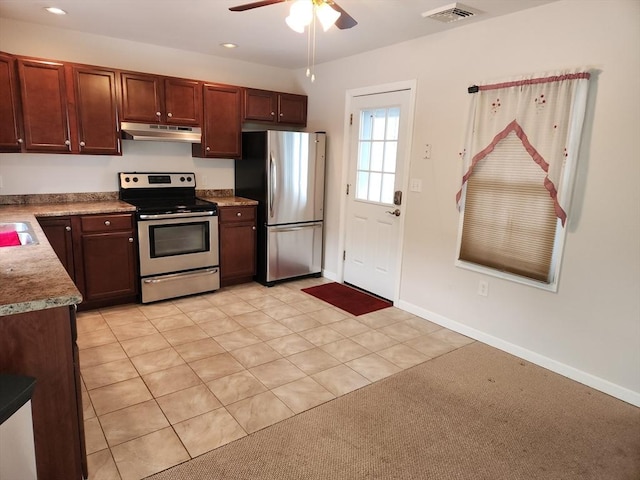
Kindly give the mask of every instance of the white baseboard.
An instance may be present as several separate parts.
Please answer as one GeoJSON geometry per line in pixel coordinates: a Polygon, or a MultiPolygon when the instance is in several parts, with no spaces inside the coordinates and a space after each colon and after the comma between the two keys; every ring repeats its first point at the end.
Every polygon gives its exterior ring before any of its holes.
{"type": "Polygon", "coordinates": [[[640,408],[640,393],[628,389],[593,375],[544,356],[532,351],[457,322],[441,315],[416,306],[400,299],[395,306],[434,323],[494,347],[545,368],[614,397],[640,408]]]}
{"type": "Polygon", "coordinates": [[[331,272],[323,269],[322,272],[323,277],[324,277],[335,282],[338,282],[338,277],[336,273],[335,272],[331,272]]]}

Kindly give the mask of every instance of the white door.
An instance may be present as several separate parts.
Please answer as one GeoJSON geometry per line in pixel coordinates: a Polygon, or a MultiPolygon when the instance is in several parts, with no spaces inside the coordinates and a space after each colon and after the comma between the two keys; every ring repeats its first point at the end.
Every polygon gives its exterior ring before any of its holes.
{"type": "Polygon", "coordinates": [[[408,168],[408,159],[410,132],[411,89],[353,97],[351,104],[352,117],[350,131],[350,148],[344,265],[344,281],[389,300],[395,300],[399,278],[401,257],[400,240],[405,196],[403,190],[404,178],[404,167],[408,168]]]}

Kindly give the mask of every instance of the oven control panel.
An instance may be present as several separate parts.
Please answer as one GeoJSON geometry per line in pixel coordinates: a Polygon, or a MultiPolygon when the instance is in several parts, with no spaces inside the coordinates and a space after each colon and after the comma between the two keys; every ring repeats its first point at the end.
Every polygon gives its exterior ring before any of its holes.
{"type": "Polygon", "coordinates": [[[196,188],[195,173],[191,172],[176,173],[144,172],[119,172],[119,178],[120,188],[125,189],[134,188],[138,189],[143,188],[155,188],[188,187],[196,188]]]}

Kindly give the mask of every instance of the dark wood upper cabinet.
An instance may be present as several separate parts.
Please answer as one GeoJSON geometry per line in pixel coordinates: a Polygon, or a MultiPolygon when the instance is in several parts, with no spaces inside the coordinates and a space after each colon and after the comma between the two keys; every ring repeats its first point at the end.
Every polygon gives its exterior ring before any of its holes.
{"type": "Polygon", "coordinates": [[[241,134],[242,130],[241,119],[241,108],[242,100],[240,87],[215,84],[205,84],[203,88],[203,94],[204,114],[202,144],[193,144],[192,151],[194,156],[214,158],[241,158],[241,134]]]}
{"type": "Polygon", "coordinates": [[[120,153],[121,142],[119,133],[116,86],[116,72],[112,70],[107,70],[88,67],[73,67],[74,88],[77,120],[78,146],[80,152],[88,154],[109,154],[116,155],[120,153]]]}
{"type": "Polygon", "coordinates": [[[243,117],[245,121],[254,121],[275,122],[276,120],[277,106],[277,94],[274,92],[262,90],[250,89],[245,89],[244,108],[244,115],[243,117]]]}
{"type": "Polygon", "coordinates": [[[166,123],[180,125],[190,125],[199,126],[201,122],[202,100],[202,86],[201,82],[190,80],[175,78],[164,78],[164,90],[166,114],[166,123]]]}
{"type": "Polygon", "coordinates": [[[307,118],[307,96],[247,88],[245,91],[243,120],[302,126],[306,126],[307,118]]]}
{"type": "Polygon", "coordinates": [[[122,92],[122,121],[200,126],[202,105],[201,94],[201,83],[197,81],[127,72],[121,72],[122,92]]]}
{"type": "Polygon", "coordinates": [[[0,152],[20,152],[22,141],[22,128],[20,115],[20,111],[16,70],[16,61],[14,57],[0,53],[0,152]]]}
{"type": "Polygon", "coordinates": [[[284,123],[288,124],[306,126],[307,120],[307,96],[282,93],[278,93],[278,123],[284,123]]]}
{"type": "Polygon", "coordinates": [[[24,150],[28,152],[54,152],[67,153],[71,151],[71,147],[65,73],[64,65],[52,62],[18,59],[18,67],[24,126],[24,150]]]}

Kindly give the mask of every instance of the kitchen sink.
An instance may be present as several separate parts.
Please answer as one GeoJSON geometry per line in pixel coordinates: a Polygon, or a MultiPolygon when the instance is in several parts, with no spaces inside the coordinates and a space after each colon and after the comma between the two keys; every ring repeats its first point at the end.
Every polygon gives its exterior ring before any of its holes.
{"type": "Polygon", "coordinates": [[[31,222],[0,222],[0,233],[16,231],[22,246],[38,244],[39,242],[30,223],[31,222]]]}

